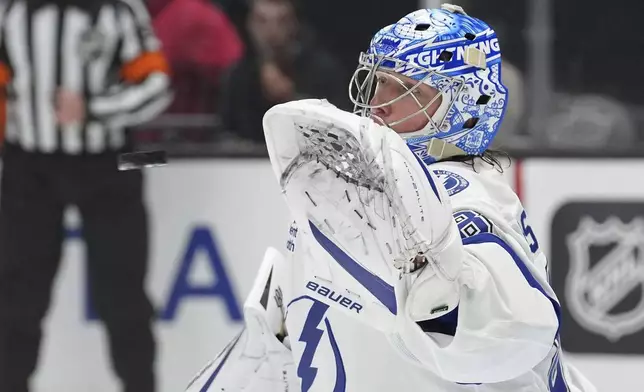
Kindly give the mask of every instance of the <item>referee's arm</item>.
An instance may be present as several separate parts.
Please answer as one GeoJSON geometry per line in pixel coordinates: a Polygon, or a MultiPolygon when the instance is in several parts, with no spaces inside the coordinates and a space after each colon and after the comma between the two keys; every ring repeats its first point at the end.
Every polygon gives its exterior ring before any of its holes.
{"type": "Polygon", "coordinates": [[[117,3],[116,15],[118,27],[121,32],[121,43],[117,61],[120,66],[118,83],[109,87],[106,94],[90,97],[87,107],[89,115],[111,125],[122,126],[136,125],[154,118],[164,110],[172,100],[172,94],[170,88],[169,66],[161,50],[160,44],[154,33],[149,15],[143,2],[139,0],[122,0],[117,3]]]}

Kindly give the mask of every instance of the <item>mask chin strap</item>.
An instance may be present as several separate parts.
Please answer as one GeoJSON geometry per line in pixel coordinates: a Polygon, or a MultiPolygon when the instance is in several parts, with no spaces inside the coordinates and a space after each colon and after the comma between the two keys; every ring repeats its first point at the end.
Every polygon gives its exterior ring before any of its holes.
{"type": "MultiPolygon", "coordinates": [[[[435,161],[437,161],[457,156],[465,156],[467,153],[455,145],[438,138],[430,138],[425,142],[427,146],[427,154],[435,161]]],[[[416,137],[423,136],[430,136],[437,133],[435,128],[431,121],[424,128],[418,131],[408,133],[400,134],[401,137],[406,140],[416,137]]]]}

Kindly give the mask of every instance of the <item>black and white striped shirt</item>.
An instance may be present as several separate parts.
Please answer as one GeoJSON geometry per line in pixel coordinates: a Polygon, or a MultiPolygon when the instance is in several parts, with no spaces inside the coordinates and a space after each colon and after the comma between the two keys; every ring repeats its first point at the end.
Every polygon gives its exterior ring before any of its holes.
{"type": "Polygon", "coordinates": [[[19,145],[25,150],[45,153],[62,152],[68,154],[95,153],[122,148],[126,143],[124,130],[128,127],[151,119],[164,110],[171,100],[167,64],[160,50],[160,45],[153,32],[149,15],[141,0],[4,0],[0,6],[0,73],[4,74],[7,103],[6,142],[19,145]],[[81,123],[62,126],[56,120],[54,98],[59,87],[81,93],[85,99],[87,112],[85,120],[81,123]]]}

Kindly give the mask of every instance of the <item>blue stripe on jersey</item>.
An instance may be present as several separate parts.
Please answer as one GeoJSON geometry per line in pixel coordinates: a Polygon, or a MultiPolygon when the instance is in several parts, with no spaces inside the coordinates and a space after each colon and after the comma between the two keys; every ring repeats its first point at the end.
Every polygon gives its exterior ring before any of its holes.
{"type": "Polygon", "coordinates": [[[515,263],[522,273],[524,277],[530,285],[532,287],[536,289],[549,299],[553,306],[560,326],[561,322],[561,307],[559,303],[548,295],[540,284],[533,276],[518,254],[504,241],[496,235],[489,233],[484,233],[464,239],[463,240],[463,245],[468,245],[488,243],[495,243],[504,249],[512,258],[515,263]]]}
{"type": "Polygon", "coordinates": [[[397,306],[394,288],[379,277],[369,271],[354,260],[321,232],[313,223],[309,221],[311,230],[318,243],[334,258],[336,262],[359,282],[363,286],[394,314],[397,314],[397,306]]]}
{"type": "MultiPolygon", "coordinates": [[[[542,286],[534,277],[517,253],[504,241],[496,235],[489,233],[483,233],[469,238],[463,239],[463,244],[468,245],[488,243],[494,243],[502,247],[511,257],[531,287],[536,289],[549,299],[552,304],[558,320],[560,328],[561,322],[561,306],[555,299],[550,297],[545,291],[542,286]]],[[[557,352],[553,358],[548,375],[548,390],[551,392],[569,392],[570,390],[565,379],[561,362],[561,348],[559,342],[559,333],[558,331],[553,345],[557,348],[557,352]]]]}
{"type": "Polygon", "coordinates": [[[548,387],[550,392],[570,392],[570,390],[565,379],[563,371],[563,367],[561,361],[562,350],[559,341],[560,337],[558,336],[555,341],[555,346],[558,350],[552,360],[550,368],[548,374],[548,387]]]}
{"type": "Polygon", "coordinates": [[[325,323],[331,347],[333,351],[336,362],[336,383],[334,387],[333,392],[346,392],[346,374],[341,354],[336,340],[334,335],[328,318],[326,318],[325,323]]]}
{"type": "Polygon", "coordinates": [[[230,346],[228,350],[217,367],[200,390],[200,392],[207,392],[209,387],[210,387],[226,362],[230,354],[235,347],[238,342],[240,338],[242,333],[241,332],[230,346]]]}
{"type": "Polygon", "coordinates": [[[301,300],[306,299],[308,299],[314,302],[318,300],[308,295],[303,295],[301,296],[296,298],[290,301],[287,305],[287,311],[293,303],[298,302],[301,300]]]}

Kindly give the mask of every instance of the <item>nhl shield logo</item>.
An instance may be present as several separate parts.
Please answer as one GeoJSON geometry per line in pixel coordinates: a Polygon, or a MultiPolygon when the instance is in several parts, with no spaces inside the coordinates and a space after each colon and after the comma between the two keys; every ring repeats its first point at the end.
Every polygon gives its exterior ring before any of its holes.
{"type": "Polygon", "coordinates": [[[644,330],[644,295],[639,296],[638,302],[629,302],[628,306],[623,306],[624,299],[636,291],[644,292],[644,219],[637,217],[627,224],[613,215],[601,224],[587,216],[583,216],[575,232],[569,234],[566,239],[570,255],[570,269],[566,278],[565,293],[569,311],[574,319],[585,329],[604,336],[614,343],[624,337],[644,330]],[[591,251],[602,248],[601,252],[591,251]]]}

